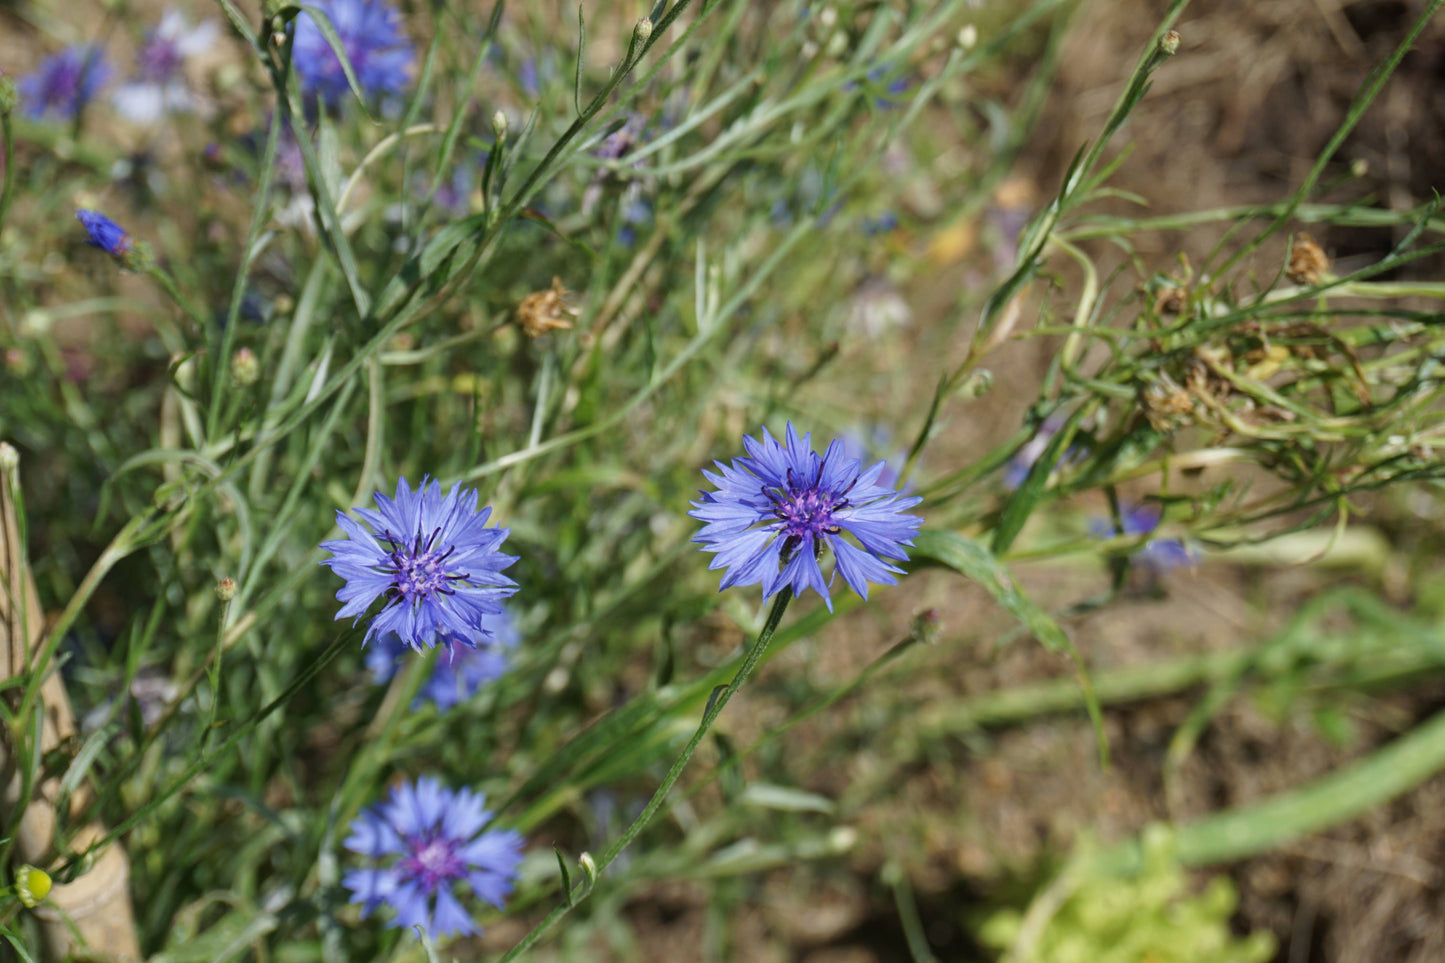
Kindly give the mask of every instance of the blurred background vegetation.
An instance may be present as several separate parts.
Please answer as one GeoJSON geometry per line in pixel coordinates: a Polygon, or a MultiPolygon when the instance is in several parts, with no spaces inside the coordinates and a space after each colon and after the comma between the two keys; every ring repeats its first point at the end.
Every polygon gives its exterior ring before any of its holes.
{"type": "MultiPolygon", "coordinates": [[[[102,93],[77,121],[15,117],[6,139],[13,184],[0,233],[0,436],[17,446],[31,564],[82,737],[44,765],[94,790],[82,816],[101,818],[129,853],[141,946],[162,960],[425,960],[428,947],[356,915],[339,886],[346,823],[395,779],[429,773],[483,790],[529,850],[513,905],[439,958],[494,959],[515,946],[570,888],[583,899],[527,959],[891,961],[1433,961],[1445,958],[1440,866],[1445,854],[1445,646],[1439,403],[1442,219],[1433,206],[1445,160],[1445,23],[1421,0],[1012,3],[608,3],[399,6],[418,55],[404,98],[312,116],[298,139],[278,121],[277,85],[292,84],[258,3],[182,6],[189,23],[216,22],[216,41],[184,65],[196,109],[140,124],[102,93]],[[632,822],[763,619],[751,591],[717,592],[684,513],[712,459],[734,458],[744,434],[788,421],[893,465],[928,521],[909,577],[869,601],[795,602],[765,667],[728,708],[659,819],[593,883],[578,858],[605,850],[632,822]],[[408,707],[431,662],[373,685],[357,633],[334,621],[336,580],[317,564],[335,513],[423,473],[476,486],[511,532],[519,641],[509,673],[448,713],[408,707]],[[152,245],[169,281],[126,270],[83,243],[74,208],[98,208],[152,245]]],[[[120,81],[165,5],[17,2],[0,9],[0,69],[19,77],[71,42],[102,43],[120,81]]],[[[33,946],[33,922],[12,899],[1,918],[13,946],[33,946]]]]}

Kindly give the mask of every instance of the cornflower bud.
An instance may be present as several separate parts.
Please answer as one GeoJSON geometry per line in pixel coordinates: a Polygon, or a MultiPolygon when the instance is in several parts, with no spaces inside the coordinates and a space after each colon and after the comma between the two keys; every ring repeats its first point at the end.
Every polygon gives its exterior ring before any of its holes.
{"type": "Polygon", "coordinates": [[[235,352],[231,361],[231,376],[234,383],[239,387],[245,388],[254,385],[258,380],[260,375],[259,362],[253,351],[247,347],[242,347],[235,352]]]}
{"type": "Polygon", "coordinates": [[[644,16],[636,25],[634,34],[637,43],[640,44],[646,43],[651,37],[654,27],[652,20],[644,16]]]}
{"type": "Polygon", "coordinates": [[[1181,40],[1181,36],[1177,31],[1171,30],[1163,35],[1159,41],[1159,49],[1167,56],[1173,56],[1177,51],[1181,40]]]}
{"type": "Polygon", "coordinates": [[[237,591],[237,586],[234,578],[227,576],[217,581],[215,590],[218,598],[224,602],[230,602],[235,598],[237,591]]]}
{"type": "Polygon", "coordinates": [[[33,909],[46,898],[52,887],[52,880],[46,872],[27,864],[19,867],[16,872],[15,885],[16,895],[24,906],[33,909]]]}
{"type": "Polygon", "coordinates": [[[13,80],[6,74],[0,71],[0,116],[9,116],[14,112],[19,103],[19,96],[17,88],[13,80]]]}

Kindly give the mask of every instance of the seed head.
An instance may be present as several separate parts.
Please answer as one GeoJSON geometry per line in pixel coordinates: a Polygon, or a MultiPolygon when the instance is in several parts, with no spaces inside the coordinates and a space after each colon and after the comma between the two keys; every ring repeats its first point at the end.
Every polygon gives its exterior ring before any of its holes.
{"type": "Polygon", "coordinates": [[[1300,232],[1295,236],[1286,273],[1289,278],[1297,284],[1313,286],[1320,282],[1330,267],[1329,259],[1322,248],[1306,232],[1300,232]]]}

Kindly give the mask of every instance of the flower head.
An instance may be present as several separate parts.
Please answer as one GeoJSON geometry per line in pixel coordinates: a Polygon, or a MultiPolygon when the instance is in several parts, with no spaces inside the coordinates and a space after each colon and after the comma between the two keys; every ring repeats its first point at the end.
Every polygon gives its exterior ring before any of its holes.
{"type": "Polygon", "coordinates": [[[480,932],[458,899],[456,889],[464,883],[476,898],[502,908],[515,880],[524,840],[512,830],[483,830],[493,815],[484,808],[485,796],[466,789],[455,791],[444,788],[436,778],[424,777],[394,787],[389,800],[364,811],[351,825],[351,834],[343,843],[348,850],[388,864],[382,867],[351,870],[341,882],[353,894],[350,902],[362,904],[363,918],[384,902],[397,913],[388,925],[396,927],[422,926],[430,937],[439,938],[454,934],[468,935],[480,932]]]}
{"type": "MultiPolygon", "coordinates": [[[[413,703],[414,710],[424,701],[431,701],[440,712],[445,712],[471,697],[487,683],[501,676],[507,668],[508,652],[520,640],[511,612],[504,608],[500,615],[486,617],[483,622],[490,637],[481,640],[474,646],[455,645],[437,658],[430,678],[422,685],[413,703]]],[[[409,651],[395,634],[388,634],[378,639],[368,650],[366,664],[376,684],[385,684],[395,675],[409,651]]]]}
{"type": "Polygon", "coordinates": [[[416,651],[439,644],[473,646],[491,637],[488,619],[502,614],[500,600],[516,592],[516,584],[500,572],[517,560],[498,551],[510,530],[484,527],[492,509],[477,510],[478,492],[455,485],[444,497],[437,481],[425,478],[414,492],[402,477],[393,498],[375,493],[376,510],[356,509],[356,514],[371,528],[369,532],[344,512],[337,512],[337,523],[349,537],[320,544],[334,557],[322,561],[347,582],[335,595],[344,604],[335,618],[360,617],[377,598],[386,598],[386,606],[371,620],[364,642],[391,632],[416,651]]]}
{"type": "Polygon", "coordinates": [[[125,230],[105,215],[95,211],[78,209],[75,216],[83,225],[87,234],[87,243],[117,257],[122,257],[131,250],[133,242],[125,230]]]}
{"type": "MultiPolygon", "coordinates": [[[[1198,559],[1198,551],[1180,538],[1150,538],[1132,554],[1132,561],[1157,574],[1177,568],[1193,566],[1198,559]]],[[[1156,505],[1141,504],[1123,508],[1120,518],[1120,531],[1116,532],[1113,522],[1099,519],[1089,524],[1090,532],[1098,538],[1109,538],[1117,534],[1132,537],[1148,536],[1157,529],[1163,514],[1156,505]]]]}
{"type": "Polygon", "coordinates": [[[74,120],[110,77],[110,68],[101,49],[88,44],[78,44],[45,58],[35,70],[19,80],[18,85],[27,116],[37,119],[48,116],[61,120],[74,120]]]}
{"type": "Polygon", "coordinates": [[[896,584],[895,574],[903,571],[884,559],[907,560],[906,550],[922,524],[922,518],[901,513],[921,501],[920,497],[906,497],[877,482],[887,467],[883,461],[863,470],[860,461],[846,457],[843,443],[835,439],[821,457],[811,449],[810,433],[799,437],[790,423],[782,444],[763,429],[761,442],[745,436],[744,445],[748,455],[729,464],[715,463],[719,473],[703,472],[718,491],[702,493],[689,515],[705,524],[693,540],[716,555],[709,568],[728,568],[719,588],[761,583],[765,599],[787,586],[796,595],[812,586],[831,608],[830,579],[825,579],[819,564],[825,549],[832,549],[836,571],[855,592],[867,599],[868,583],[896,584]]]}
{"type": "MultiPolygon", "coordinates": [[[[315,4],[330,20],[361,89],[367,96],[375,98],[398,94],[407,87],[414,49],[401,27],[399,14],[384,0],[316,0],[315,4]]],[[[293,50],[293,63],[300,76],[302,91],[309,96],[319,98],[326,106],[335,107],[348,95],[350,88],[340,61],[318,24],[309,12],[304,11],[297,17],[293,50]]]]}
{"type": "Polygon", "coordinates": [[[216,21],[206,20],[193,29],[178,10],[171,9],[164,14],[160,22],[148,35],[137,53],[135,75],[117,89],[112,98],[117,110],[131,121],[140,124],[153,123],[169,112],[187,112],[195,109],[196,101],[181,71],[186,60],[207,53],[220,33],[216,21]]]}
{"type": "Polygon", "coordinates": [[[26,863],[17,869],[15,875],[15,893],[23,905],[32,909],[39,905],[48,895],[52,888],[52,879],[46,872],[26,863]]]}

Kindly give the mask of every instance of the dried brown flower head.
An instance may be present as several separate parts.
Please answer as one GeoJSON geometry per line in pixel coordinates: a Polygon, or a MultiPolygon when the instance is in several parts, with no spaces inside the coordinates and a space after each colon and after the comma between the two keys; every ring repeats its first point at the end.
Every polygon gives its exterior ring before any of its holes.
{"type": "Polygon", "coordinates": [[[554,277],[550,288],[527,295],[518,306],[515,313],[517,322],[528,337],[535,338],[553,330],[571,328],[571,320],[578,316],[577,309],[569,307],[565,302],[566,291],[559,278],[554,277]]]}
{"type": "Polygon", "coordinates": [[[1180,314],[1185,308],[1189,294],[1189,290],[1185,286],[1163,285],[1157,291],[1154,303],[1155,313],[1159,315],[1167,314],[1172,315],[1180,314]]]}
{"type": "Polygon", "coordinates": [[[1297,284],[1306,285],[1318,284],[1330,266],[1329,258],[1321,247],[1306,232],[1300,232],[1295,236],[1286,273],[1289,279],[1297,284]]]}

